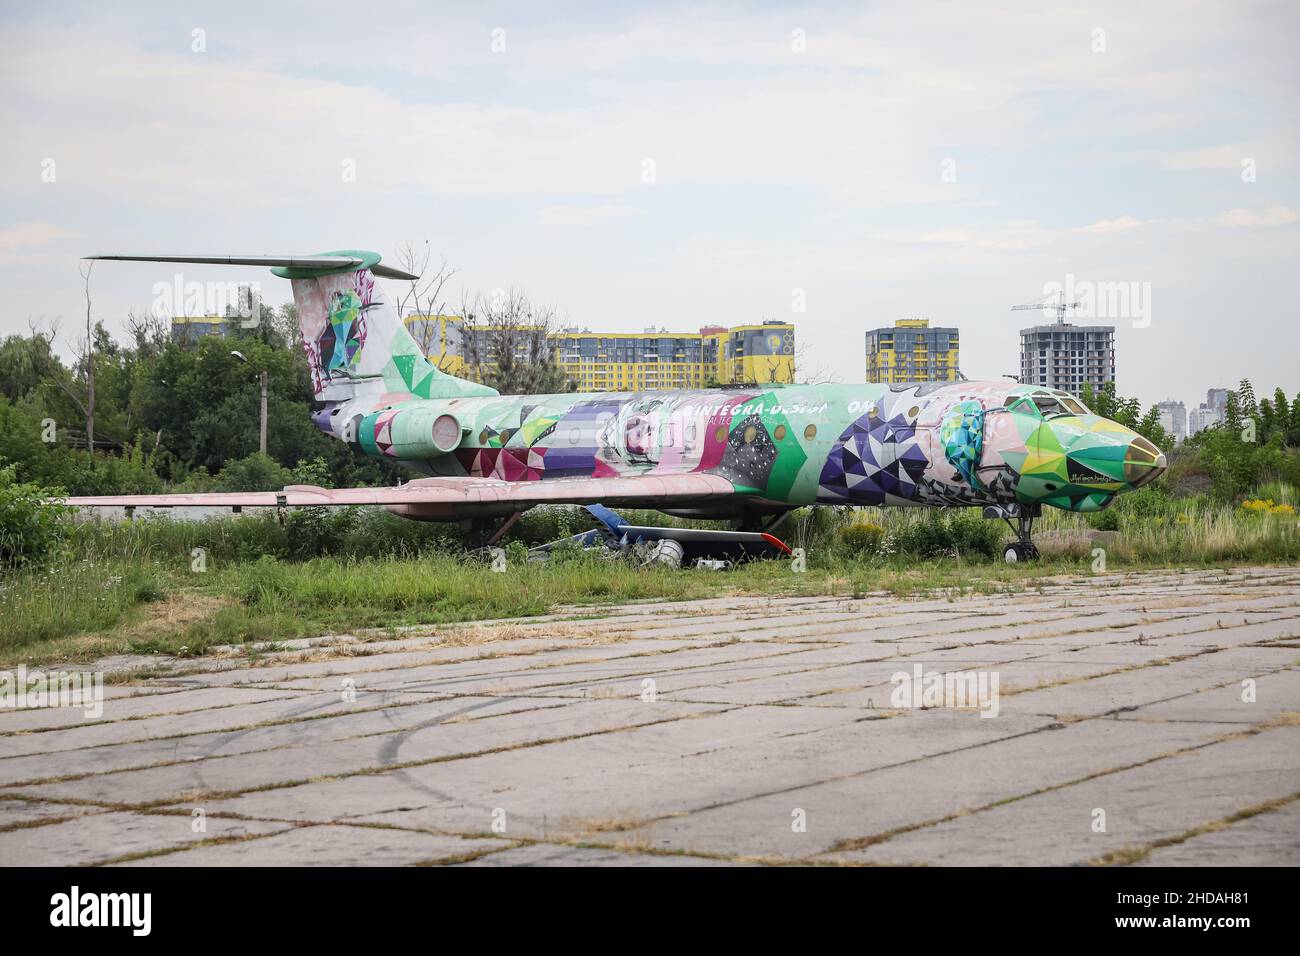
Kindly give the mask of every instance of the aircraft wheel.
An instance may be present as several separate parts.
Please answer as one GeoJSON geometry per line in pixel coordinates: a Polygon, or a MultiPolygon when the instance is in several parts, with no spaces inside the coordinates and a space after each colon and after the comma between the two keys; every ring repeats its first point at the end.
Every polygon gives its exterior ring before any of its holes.
{"type": "Polygon", "coordinates": [[[1035,560],[1039,558],[1039,554],[1034,544],[1023,544],[1018,542],[1007,545],[1004,551],[1004,561],[1009,564],[1035,560]]]}

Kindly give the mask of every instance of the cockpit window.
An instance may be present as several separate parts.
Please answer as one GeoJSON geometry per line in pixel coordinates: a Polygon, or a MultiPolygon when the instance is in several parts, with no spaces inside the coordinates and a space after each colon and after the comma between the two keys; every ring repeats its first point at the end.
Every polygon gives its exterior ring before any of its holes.
{"type": "Polygon", "coordinates": [[[1081,401],[1065,393],[1052,394],[1046,393],[1008,396],[1005,400],[1005,407],[1012,410],[1017,410],[1031,413],[1036,412],[1044,418],[1065,415],[1092,415],[1090,411],[1081,401]]]}
{"type": "Polygon", "coordinates": [[[1033,404],[1044,418],[1048,418],[1063,415],[1086,415],[1091,413],[1080,401],[1066,394],[1036,394],[1029,397],[1033,404]]]}
{"type": "Polygon", "coordinates": [[[1063,405],[1073,413],[1077,415],[1088,415],[1092,413],[1078,400],[1071,397],[1063,397],[1059,399],[1063,405]]]}
{"type": "Polygon", "coordinates": [[[1034,395],[1032,401],[1044,418],[1053,417],[1059,415],[1071,414],[1070,410],[1064,405],[1060,399],[1050,395],[1034,395]]]}

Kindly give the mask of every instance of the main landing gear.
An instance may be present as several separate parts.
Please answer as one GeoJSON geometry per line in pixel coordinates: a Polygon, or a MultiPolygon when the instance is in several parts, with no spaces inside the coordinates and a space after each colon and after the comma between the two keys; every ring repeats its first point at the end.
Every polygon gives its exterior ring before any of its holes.
{"type": "Polygon", "coordinates": [[[462,520],[460,524],[466,550],[471,554],[490,556],[489,552],[513,526],[521,516],[523,512],[513,512],[503,520],[492,518],[475,518],[462,520]]]}
{"type": "Polygon", "coordinates": [[[1010,564],[1039,559],[1039,553],[1032,541],[1032,531],[1034,520],[1041,515],[1041,504],[1013,504],[1004,506],[989,506],[984,509],[984,518],[1000,518],[1005,521],[1017,538],[1015,542],[1008,543],[1004,549],[1003,555],[1005,562],[1010,564]]]}
{"type": "Polygon", "coordinates": [[[774,515],[765,515],[753,512],[744,512],[738,520],[733,522],[734,530],[748,532],[770,533],[777,528],[793,513],[793,508],[774,515]]]}

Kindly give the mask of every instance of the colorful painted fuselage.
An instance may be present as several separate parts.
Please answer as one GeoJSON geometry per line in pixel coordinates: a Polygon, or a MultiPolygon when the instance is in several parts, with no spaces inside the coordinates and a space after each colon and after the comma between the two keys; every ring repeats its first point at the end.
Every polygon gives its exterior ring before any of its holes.
{"type": "Polygon", "coordinates": [[[352,421],[353,439],[369,454],[394,458],[428,475],[488,477],[514,482],[562,478],[707,473],[727,478],[739,494],[760,505],[979,505],[1035,502],[1075,511],[1095,511],[1164,466],[1160,452],[1124,426],[1091,414],[1070,412],[1064,393],[1000,382],[963,382],[945,384],[792,386],[745,389],[472,397],[400,401],[362,415],[318,416],[318,423],[336,430],[330,419],[352,421]],[[459,441],[445,454],[430,446],[432,423],[448,416],[456,421],[459,441]],[[1065,413],[1039,410],[1036,399],[1065,413]]]}
{"type": "Polygon", "coordinates": [[[395,459],[426,475],[540,482],[558,479],[709,474],[730,482],[741,507],[776,509],[804,505],[935,505],[1042,504],[1075,511],[1098,511],[1117,494],[1145,483],[1165,467],[1160,451],[1128,428],[1093,414],[1067,393],[1004,382],[779,386],[707,390],[502,396],[490,388],[447,375],[434,368],[420,352],[368,269],[294,279],[294,295],[318,404],[316,426],[372,455],[395,459]]]}

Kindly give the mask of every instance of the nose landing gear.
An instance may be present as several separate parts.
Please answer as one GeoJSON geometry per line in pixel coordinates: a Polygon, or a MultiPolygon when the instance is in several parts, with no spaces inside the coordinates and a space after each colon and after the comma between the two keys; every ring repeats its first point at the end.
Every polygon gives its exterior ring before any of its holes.
{"type": "Polygon", "coordinates": [[[1008,544],[1004,552],[1004,561],[1010,564],[1037,559],[1039,554],[1035,546],[1031,543],[1015,542],[1008,544]]]}
{"type": "Polygon", "coordinates": [[[1003,556],[1006,563],[1017,563],[1039,559],[1040,554],[1031,539],[1034,520],[1041,515],[1041,504],[1018,505],[1012,504],[1004,506],[990,506],[985,508],[983,513],[985,518],[999,518],[1005,521],[1018,539],[1005,547],[1003,556]]]}

